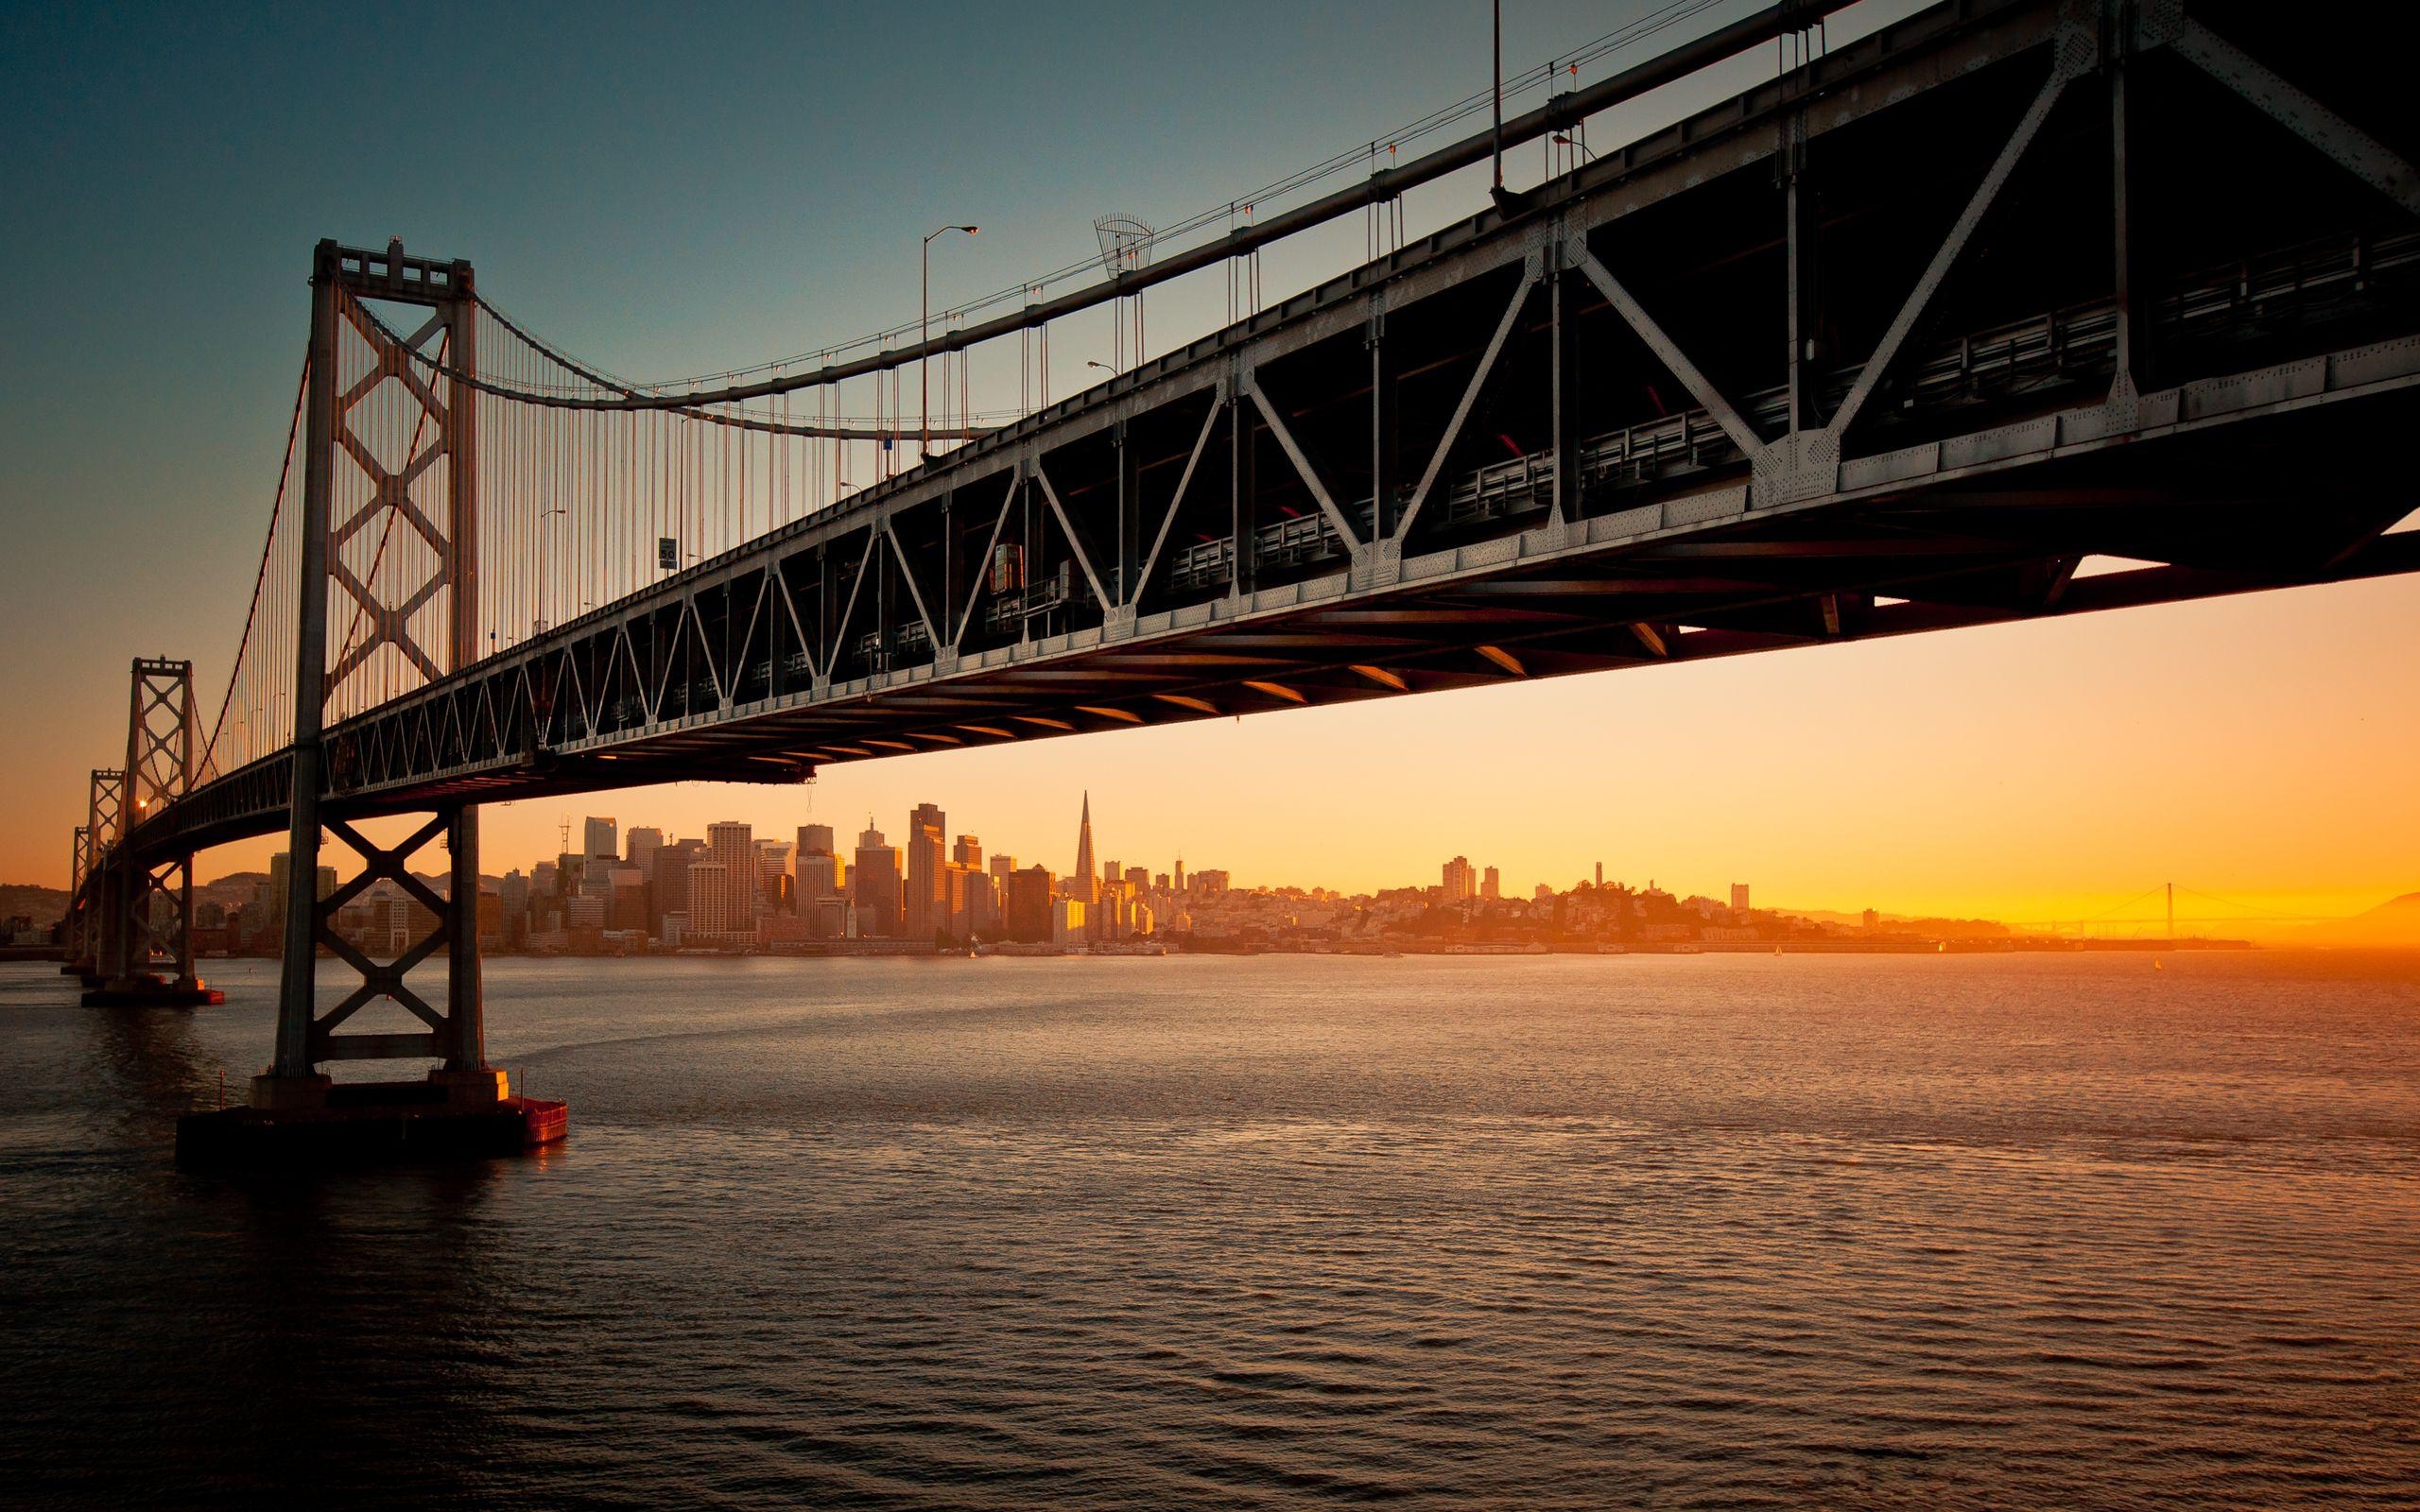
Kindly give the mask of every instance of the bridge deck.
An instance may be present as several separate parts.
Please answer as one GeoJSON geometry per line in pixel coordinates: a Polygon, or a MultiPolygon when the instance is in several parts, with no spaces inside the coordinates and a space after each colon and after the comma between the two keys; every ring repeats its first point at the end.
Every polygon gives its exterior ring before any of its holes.
{"type": "MultiPolygon", "coordinates": [[[[688,779],[792,781],[822,764],[1893,634],[2420,568],[2414,537],[2381,534],[2414,505],[2401,458],[2420,369],[2420,232],[2406,198],[2359,171],[2381,145],[2308,130],[2310,112],[2243,87],[2242,50],[2197,20],[2134,37],[2121,140],[2098,29],[2054,0],[1939,6],[1179,352],[330,730],[329,809],[341,816],[688,779]],[[2095,553],[2152,564],[2079,578],[2095,553]]],[[[144,848],[211,844],[283,825],[287,769],[276,757],[215,781],[136,832],[144,848]]],[[[2322,95],[2377,122],[2361,80],[2325,80],[2322,95]]],[[[2275,40],[2235,8],[2222,10],[2246,50],[2275,40]]]]}

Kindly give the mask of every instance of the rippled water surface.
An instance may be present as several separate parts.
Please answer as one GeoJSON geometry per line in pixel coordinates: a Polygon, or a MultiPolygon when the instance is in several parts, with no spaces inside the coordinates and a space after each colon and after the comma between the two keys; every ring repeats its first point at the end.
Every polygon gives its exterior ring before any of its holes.
{"type": "Polygon", "coordinates": [[[173,1115],[238,1087],[269,1049],[268,969],[222,964],[230,1005],[191,1014],[82,1011],[49,965],[0,971],[0,1499],[56,1505],[270,1505],[302,1488],[352,1506],[1277,1506],[1371,1502],[1436,1506],[2410,1506],[2420,1502],[2420,961],[2271,955],[2042,957],[492,962],[491,1050],[524,1088],[573,1103],[571,1142],[540,1159],[301,1178],[181,1177],[167,1160],[173,1115]]]}

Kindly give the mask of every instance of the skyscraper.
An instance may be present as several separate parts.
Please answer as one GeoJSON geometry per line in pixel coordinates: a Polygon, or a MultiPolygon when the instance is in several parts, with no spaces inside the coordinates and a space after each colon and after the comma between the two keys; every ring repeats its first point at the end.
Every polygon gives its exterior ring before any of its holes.
{"type": "Polygon", "coordinates": [[[761,917],[787,910],[792,894],[792,841],[758,838],[753,842],[757,854],[754,896],[756,913],[761,917]]]}
{"type": "MultiPolygon", "coordinates": [[[[753,906],[757,855],[750,824],[727,821],[709,824],[707,837],[707,860],[724,867],[730,900],[728,920],[722,932],[734,934],[752,933],[755,923],[753,906]]],[[[692,876],[691,928],[704,931],[695,898],[696,882],[692,876]]]]}
{"type": "Polygon", "coordinates": [[[1491,902],[1499,900],[1501,896],[1500,869],[1493,865],[1485,868],[1479,892],[1480,898],[1491,902]]]}
{"type": "Polygon", "coordinates": [[[705,943],[717,943],[736,932],[734,889],[728,867],[719,861],[702,860],[691,863],[686,869],[688,935],[705,943]]]}
{"type": "Polygon", "coordinates": [[[1098,901],[1099,880],[1096,861],[1087,789],[1084,794],[1077,851],[1075,874],[1067,881],[1066,894],[1089,903],[1098,901]]]}
{"type": "Polygon", "coordinates": [[[600,874],[607,867],[620,859],[617,838],[617,821],[612,817],[590,816],[584,820],[584,842],[582,853],[588,864],[584,869],[587,874],[600,874]]]}
{"type": "Polygon", "coordinates": [[[1443,892],[1444,903],[1453,904],[1468,901],[1476,895],[1475,872],[1467,858],[1459,855],[1446,862],[1443,868],[1443,892]]]}
{"type": "Polygon", "coordinates": [[[1007,933],[1012,940],[1034,942],[1046,941],[1050,937],[1054,880],[1046,868],[1038,865],[1011,872],[1004,881],[1004,911],[1007,933]]]}
{"type": "Polygon", "coordinates": [[[859,933],[867,936],[897,937],[902,928],[900,854],[870,822],[868,828],[860,834],[849,881],[858,918],[859,933]]]}
{"type": "Polygon", "coordinates": [[[626,860],[644,873],[651,874],[651,862],[653,854],[665,842],[664,833],[660,828],[642,826],[632,828],[626,836],[626,860]]]}
{"type": "Polygon", "coordinates": [[[909,938],[928,938],[948,923],[947,881],[945,874],[945,814],[938,805],[925,801],[909,811],[907,850],[907,880],[903,934],[909,938]]]}
{"type": "Polygon", "coordinates": [[[951,859],[956,864],[981,870],[984,865],[983,852],[979,837],[970,834],[960,834],[956,839],[951,859]]]}

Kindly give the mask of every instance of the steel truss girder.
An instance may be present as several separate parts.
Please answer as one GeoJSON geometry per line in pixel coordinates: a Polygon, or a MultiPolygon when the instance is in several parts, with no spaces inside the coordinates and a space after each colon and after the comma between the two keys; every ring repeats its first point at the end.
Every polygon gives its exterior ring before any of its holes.
{"type": "MultiPolygon", "coordinates": [[[[444,791],[567,790],[665,759],[805,765],[867,751],[832,744],[841,729],[931,740],[898,721],[945,690],[959,707],[1060,709],[1052,686],[1160,659],[1205,674],[1150,691],[1210,704],[1244,637],[1307,623],[1340,600],[1364,601],[1450,636],[1461,603],[1551,597],[1512,585],[1532,569],[1661,578],[1660,590],[1594,587],[1574,602],[1625,605],[1608,642],[1651,661],[1879,629],[1919,618],[1869,603],[1873,583],[1927,580],[1915,567],[1827,582],[1821,569],[1672,566],[1680,547],[1737,545],[1767,555],[1803,542],[1725,541],[1759,519],[1781,523],[1804,508],[1847,512],[2095,452],[2402,392],[2415,368],[2392,343],[2173,387],[2119,404],[1994,412],[1966,434],[1856,455],[1834,448],[1908,352],[1937,294],[2067,85],[2099,63],[2098,38],[2076,6],[2019,1],[1928,12],[1580,172],[1511,218],[1486,215],[871,491],[850,506],[787,527],[373,715],[347,722],[343,733],[378,757],[365,781],[338,784],[330,801],[377,808],[444,791]],[[1416,308],[1423,299],[1511,266],[1522,280],[1470,377],[1418,496],[1428,519],[1454,437],[1495,369],[1542,269],[1575,271],[1595,286],[1705,408],[1701,434],[1729,436],[1749,477],[1711,470],[1690,488],[1611,498],[1581,519],[1558,507],[1548,524],[1413,557],[1404,552],[1412,519],[1370,515],[1383,538],[1362,540],[1351,500],[1335,497],[1259,374],[1272,360],[1416,308]],[[1767,438],[1621,286],[1584,239],[1638,210],[1886,108],[1891,101],[2031,52],[2045,60],[2040,85],[1826,423],[1767,438]],[[1153,610],[1146,596],[1218,422],[1256,415],[1351,558],[1351,570],[1274,584],[1233,583],[1224,597],[1153,610]],[[999,484],[1005,490],[979,538],[988,556],[1026,503],[1048,511],[1090,589],[1103,624],[983,649],[967,646],[984,590],[974,582],[943,607],[915,565],[901,515],[999,484]],[[1098,559],[1057,470],[1068,448],[1208,392],[1211,404],[1131,583],[1098,559]],[[844,678],[846,654],[881,561],[892,562],[932,660],[844,678]],[[1708,616],[1764,614],[1793,591],[1807,596],[1797,630],[1682,628],[1663,605],[1686,603],[1708,616]],[[804,675],[757,667],[767,619],[794,636],[804,675]],[[630,725],[611,711],[623,674],[649,685],[645,721],[630,725]],[[840,569],[808,581],[794,567],[828,552],[840,569]],[[713,709],[702,709],[676,679],[714,688],[713,709]],[[666,656],[653,627],[675,625],[679,652],[666,656]],[[491,713],[460,713],[471,696],[491,713]]],[[[1568,635],[1566,613],[1491,622],[1510,638],[1568,635]]],[[[2397,558],[2348,540],[2327,571],[2358,574],[2397,558]]],[[[2044,562],[2072,562],[2090,541],[2043,541],[2044,562]]],[[[1937,565],[1973,565],[1979,553],[1936,541],[1937,565]]],[[[2157,580],[2181,594],[2227,579],[2178,576],[2157,580]]],[[[1576,498],[1579,468],[1556,468],[1557,498],[1576,498]]],[[[2081,606],[2054,583],[2031,608],[2081,606]]],[[[1104,676],[1097,701],[1141,683],[1104,676]]]]}

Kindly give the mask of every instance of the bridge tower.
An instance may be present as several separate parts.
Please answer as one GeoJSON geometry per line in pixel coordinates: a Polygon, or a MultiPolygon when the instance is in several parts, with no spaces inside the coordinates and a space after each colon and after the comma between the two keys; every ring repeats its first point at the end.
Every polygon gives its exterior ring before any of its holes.
{"type": "Polygon", "coordinates": [[[157,855],[138,852],[130,838],[145,817],[161,812],[190,790],[194,774],[196,713],[191,662],[138,658],[131,662],[127,754],[116,790],[119,841],[101,879],[99,918],[106,948],[96,954],[94,969],[102,985],[86,995],[87,1005],[187,1005],[223,1001],[222,995],[204,987],[195,973],[191,933],[192,899],[191,850],[157,855]],[[162,981],[151,974],[156,956],[164,956],[174,969],[174,982],[162,981]]]}
{"type": "Polygon", "coordinates": [[[61,975],[80,975],[89,963],[89,953],[83,940],[87,920],[84,894],[88,867],[91,830],[88,825],[75,826],[72,838],[70,885],[61,934],[64,963],[60,970],[61,975]]]}
{"type": "Polygon", "coordinates": [[[399,239],[380,252],[325,241],[315,249],[307,381],[292,788],[280,1006],[274,1064],[253,1083],[253,1107],[272,1110],[323,1107],[331,1080],[319,1069],[331,1061],[433,1057],[443,1064],[429,1075],[452,1107],[493,1108],[506,1094],[502,1074],[486,1067],[477,936],[478,859],[476,807],[465,801],[444,806],[400,845],[382,849],[322,805],[346,774],[332,770],[323,737],[329,704],[374,655],[432,682],[477,658],[476,393],[449,375],[477,371],[473,268],[465,262],[407,257],[399,239]],[[363,954],[333,928],[336,912],[384,880],[433,916],[435,924],[389,961],[363,954]],[[420,581],[398,588],[347,551],[355,539],[381,541],[402,523],[420,581]],[[319,887],[322,832],[332,832],[361,858],[360,872],[323,898],[319,887]],[[451,896],[440,898],[409,871],[411,855],[441,833],[451,853],[451,896]],[[412,1032],[337,1032],[360,1008],[384,998],[421,1021],[412,1032]],[[358,985],[323,1012],[318,999],[319,952],[323,948],[358,976],[358,985]],[[406,974],[441,949],[449,955],[443,1003],[430,1004],[406,984],[406,974]],[[406,411],[407,445],[383,453],[361,426],[376,424],[377,405],[406,411]],[[413,334],[397,336],[370,307],[372,303],[426,312],[413,334]],[[342,607],[354,629],[330,665],[331,603],[342,607]]]}
{"type": "Polygon", "coordinates": [[[107,876],[104,869],[119,835],[125,775],[121,768],[90,769],[87,823],[78,832],[82,839],[78,890],[72,900],[75,936],[68,967],[90,987],[101,986],[100,971],[114,942],[111,931],[107,876]]]}

